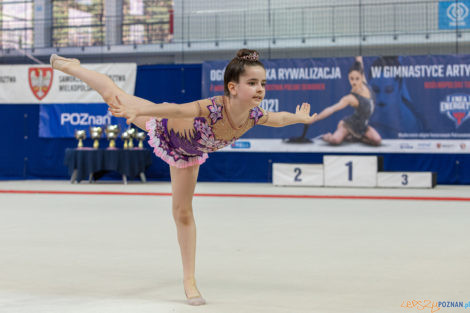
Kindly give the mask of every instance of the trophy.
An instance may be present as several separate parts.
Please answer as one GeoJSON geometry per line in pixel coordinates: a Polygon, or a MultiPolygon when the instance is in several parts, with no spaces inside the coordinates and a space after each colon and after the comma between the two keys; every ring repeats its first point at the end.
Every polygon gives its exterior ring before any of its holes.
{"type": "Polygon", "coordinates": [[[99,147],[99,139],[101,138],[102,132],[102,128],[100,127],[90,127],[90,135],[93,140],[94,140],[93,147],[94,149],[98,149],[99,147]]]}
{"type": "Polygon", "coordinates": [[[84,130],[75,130],[75,137],[78,141],[78,142],[77,148],[83,148],[83,140],[86,139],[86,131],[84,130]]]}
{"type": "Polygon", "coordinates": [[[106,136],[106,137],[109,141],[109,144],[108,149],[115,149],[115,143],[117,136],[118,138],[119,130],[119,125],[108,125],[105,130],[106,136]]]}
{"type": "Polygon", "coordinates": [[[129,131],[124,131],[121,135],[122,140],[123,138],[124,143],[123,147],[124,149],[128,149],[129,147],[128,140],[129,142],[130,136],[128,132],[129,131]]]}
{"type": "Polygon", "coordinates": [[[129,135],[129,139],[128,148],[131,149],[134,147],[133,138],[136,137],[136,129],[134,128],[129,128],[127,131],[129,135]]]}
{"type": "Polygon", "coordinates": [[[144,132],[138,132],[136,136],[136,139],[139,141],[138,146],[139,149],[143,149],[143,141],[146,137],[146,133],[144,132]]]}

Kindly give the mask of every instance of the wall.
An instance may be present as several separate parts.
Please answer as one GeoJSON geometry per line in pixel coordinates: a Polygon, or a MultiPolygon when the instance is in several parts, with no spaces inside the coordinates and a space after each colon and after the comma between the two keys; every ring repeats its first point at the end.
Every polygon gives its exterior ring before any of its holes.
{"type": "MultiPolygon", "coordinates": [[[[39,105],[0,105],[0,179],[22,179],[26,178],[57,179],[69,179],[69,174],[63,163],[64,159],[65,149],[76,146],[76,139],[46,139],[38,137],[39,105]]],[[[312,163],[321,163],[323,154],[317,153],[252,153],[219,152],[211,154],[206,163],[202,165],[199,177],[200,181],[264,182],[271,182],[271,167],[273,162],[312,163]]],[[[151,66],[139,66],[136,85],[136,95],[156,102],[169,101],[180,103],[200,98],[201,87],[201,65],[155,65],[151,66]]],[[[384,154],[384,170],[429,171],[438,172],[438,184],[470,184],[470,155],[462,154],[384,154]]],[[[154,156],[153,164],[147,172],[148,179],[161,180],[169,180],[168,165],[154,156]]],[[[91,139],[85,141],[85,146],[92,146],[91,139]]],[[[105,146],[107,142],[103,139],[100,146],[105,146]]],[[[118,142],[118,146],[123,144],[118,142]]]]}

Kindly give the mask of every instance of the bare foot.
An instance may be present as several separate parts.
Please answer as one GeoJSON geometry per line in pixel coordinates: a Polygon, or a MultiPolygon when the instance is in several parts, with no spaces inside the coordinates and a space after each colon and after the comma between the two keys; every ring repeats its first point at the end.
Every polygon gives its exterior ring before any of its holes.
{"type": "Polygon", "coordinates": [[[331,138],[332,134],[331,133],[327,133],[325,134],[321,137],[322,139],[323,140],[327,142],[329,142],[331,138]]]}
{"type": "Polygon", "coordinates": [[[206,302],[199,291],[196,286],[196,283],[194,279],[187,279],[189,280],[184,280],[184,288],[187,299],[188,304],[191,305],[197,306],[206,304],[206,302]]]}
{"type": "Polygon", "coordinates": [[[50,58],[50,63],[53,69],[58,69],[56,70],[64,71],[69,65],[74,64],[80,64],[80,62],[78,59],[70,58],[66,58],[59,56],[56,54],[52,54],[50,58]]]}

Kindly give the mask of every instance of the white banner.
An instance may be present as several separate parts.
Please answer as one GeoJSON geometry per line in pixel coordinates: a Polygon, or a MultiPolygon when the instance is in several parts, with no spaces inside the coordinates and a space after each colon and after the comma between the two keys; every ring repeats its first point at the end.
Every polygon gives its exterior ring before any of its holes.
{"type": "MultiPolygon", "coordinates": [[[[39,65],[4,65],[0,67],[0,104],[41,104],[64,103],[102,103],[104,102],[100,95],[95,91],[91,89],[83,82],[76,78],[53,69],[49,66],[39,65]]],[[[130,94],[134,95],[137,67],[135,63],[108,63],[106,64],[83,64],[83,67],[108,75],[121,89],[130,94]]]]}
{"type": "Polygon", "coordinates": [[[372,146],[359,143],[348,142],[337,146],[332,146],[318,138],[314,138],[311,143],[287,143],[280,139],[261,139],[241,138],[231,145],[219,150],[225,152],[288,152],[341,153],[355,152],[356,153],[441,153],[466,154],[470,153],[470,140],[383,140],[381,146],[372,146]]]}

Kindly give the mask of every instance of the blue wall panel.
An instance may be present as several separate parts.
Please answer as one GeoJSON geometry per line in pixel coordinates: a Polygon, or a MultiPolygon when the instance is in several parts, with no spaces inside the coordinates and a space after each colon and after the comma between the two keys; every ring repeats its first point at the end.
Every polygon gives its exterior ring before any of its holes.
{"type": "MultiPolygon", "coordinates": [[[[76,146],[76,139],[46,139],[38,137],[39,105],[0,105],[0,179],[25,178],[56,178],[69,179],[69,172],[63,163],[65,149],[76,146]]],[[[321,163],[323,158],[322,153],[254,153],[232,152],[211,153],[206,163],[201,166],[199,181],[252,182],[271,182],[271,165],[275,162],[310,163],[321,163]]],[[[136,95],[154,102],[172,102],[181,103],[201,99],[201,65],[153,65],[138,67],[136,87],[136,95]]],[[[456,154],[383,154],[384,170],[393,171],[434,171],[438,173],[438,184],[470,184],[470,155],[456,154]]],[[[167,164],[154,156],[152,165],[147,172],[148,179],[156,180],[169,180],[169,170],[167,164]]],[[[86,139],[85,146],[92,146],[91,139],[86,139]]],[[[107,146],[106,140],[102,140],[100,146],[107,146]]],[[[119,140],[116,145],[121,146],[119,140]]],[[[108,177],[119,177],[111,175],[108,177]]]]}

